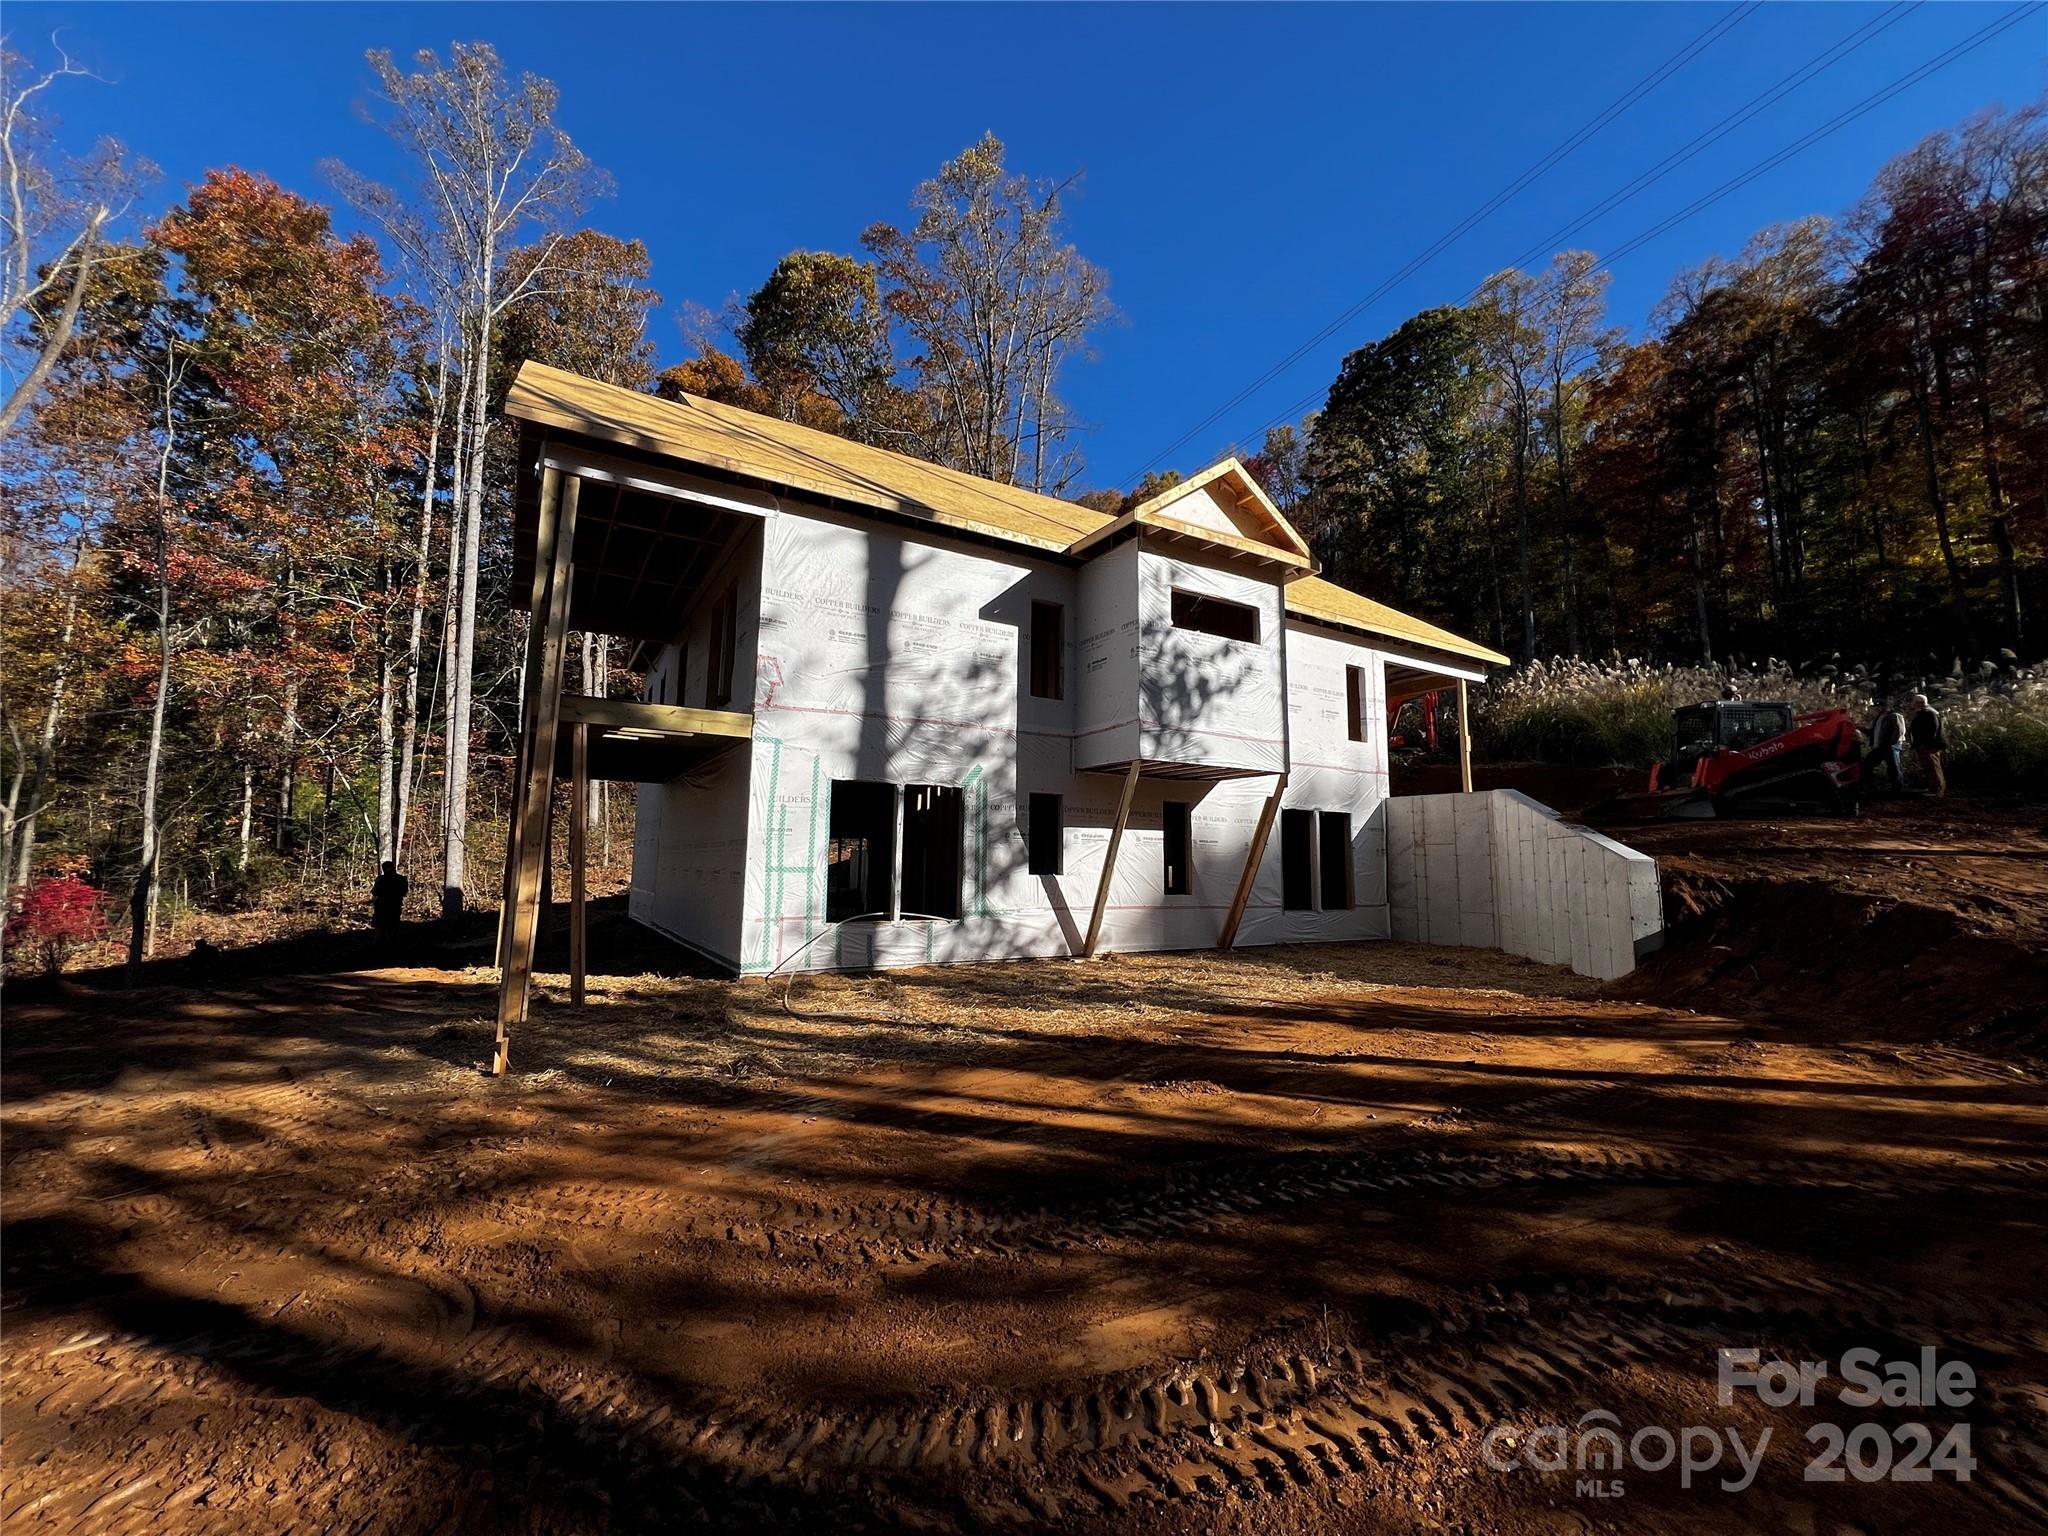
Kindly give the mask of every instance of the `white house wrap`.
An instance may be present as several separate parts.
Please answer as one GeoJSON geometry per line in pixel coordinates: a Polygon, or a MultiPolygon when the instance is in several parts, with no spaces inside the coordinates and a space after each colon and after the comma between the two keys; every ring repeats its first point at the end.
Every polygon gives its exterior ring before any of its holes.
{"type": "MultiPolygon", "coordinates": [[[[1612,844],[1554,866],[1501,796],[1388,801],[1388,706],[1431,688],[1461,688],[1501,656],[1316,578],[1307,546],[1234,459],[1114,517],[699,400],[660,401],[528,364],[510,397],[532,464],[607,486],[600,526],[565,502],[574,558],[566,623],[643,639],[645,701],[563,701],[563,719],[589,719],[600,776],[641,777],[630,912],[739,973],[1409,935],[1496,944],[1610,974],[1632,948],[1589,918],[1564,939],[1525,914],[1553,900],[1606,918],[1617,855],[1624,913],[1637,894],[1612,844]]],[[[520,558],[529,571],[538,545],[521,521],[520,558]]]]}

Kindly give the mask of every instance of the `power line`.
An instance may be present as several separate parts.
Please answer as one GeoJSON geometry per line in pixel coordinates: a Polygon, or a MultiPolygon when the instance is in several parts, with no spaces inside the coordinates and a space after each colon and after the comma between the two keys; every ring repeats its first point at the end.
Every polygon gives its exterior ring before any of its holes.
{"type": "MultiPolygon", "coordinates": [[[[1601,259],[1609,267],[1739,189],[1828,137],[2044,8],[2048,0],[2034,0],[2020,5],[1783,148],[1614,248],[1601,259]]],[[[1259,431],[1261,435],[1272,428],[1292,421],[1328,392],[1323,385],[1269,420],[1259,431]]],[[[1597,215],[1591,213],[1567,228],[1572,233],[1597,215]]],[[[1476,287],[1464,302],[1470,303],[1480,290],[1476,287]]],[[[1509,265],[1518,265],[1529,257],[1525,255],[1509,265]]]]}
{"type": "Polygon", "coordinates": [[[1609,262],[1625,257],[1731,193],[1869,113],[1890,99],[2043,9],[2042,0],[2017,7],[1897,81],[1734,178],[1608,253],[1609,262]]]}
{"type": "Polygon", "coordinates": [[[1592,207],[1505,264],[1513,268],[1560,248],[1574,234],[1630,201],[1724,137],[1790,95],[1919,8],[1923,0],[1901,0],[1724,118],[1592,207]]]}
{"type": "Polygon", "coordinates": [[[1527,169],[1377,287],[1273,365],[1218,408],[1150,458],[1138,471],[1139,476],[1215,423],[1290,368],[1377,299],[1452,244],[1573,152],[1761,7],[1761,0],[1745,0],[1706,28],[1623,95],[1527,169]]]}

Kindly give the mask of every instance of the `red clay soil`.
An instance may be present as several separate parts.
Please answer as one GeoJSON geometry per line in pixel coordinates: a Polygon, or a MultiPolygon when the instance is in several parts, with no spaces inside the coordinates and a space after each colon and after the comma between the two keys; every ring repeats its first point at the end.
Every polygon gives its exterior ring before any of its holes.
{"type": "MultiPolygon", "coordinates": [[[[1572,819],[1582,820],[1659,859],[1671,936],[1669,947],[1616,990],[1616,995],[1788,1021],[1849,1017],[1869,1036],[1910,1041],[1997,1039],[2003,1046],[2036,1055],[2048,1052],[2048,804],[2037,800],[1874,798],[1857,816],[1640,822],[1610,819],[1602,813],[1616,795],[1642,788],[1644,776],[1633,769],[1546,764],[1476,764],[1475,788],[1517,788],[1572,819]]],[[[1432,762],[1396,770],[1396,793],[1447,793],[1458,788],[1456,763],[1432,762]]]]}
{"type": "Polygon", "coordinates": [[[1618,990],[1619,994],[1786,1019],[1849,1016],[1873,1039],[1995,1041],[2035,1055],[2048,1049],[2048,807],[1953,800],[1874,800],[1857,819],[1733,820],[1612,827],[1612,834],[1658,858],[1674,941],[1618,990]]]}
{"type": "Polygon", "coordinates": [[[1791,1019],[1725,987],[1717,1012],[1602,995],[1583,979],[1490,954],[1381,944],[736,983],[649,974],[600,975],[580,1012],[550,976],[504,1080],[485,1077],[491,984],[482,969],[296,970],[223,958],[214,982],[11,998],[4,1056],[5,1260],[0,1518],[8,1531],[980,1531],[1949,1532],[2048,1528],[2047,1085],[1998,1039],[1910,1043],[1852,1007],[1791,1019]],[[1775,1358],[1837,1362],[1848,1348],[1966,1361],[1979,1383],[1967,1406],[1924,1409],[1715,1400],[1717,1350],[1747,1345],[1775,1358]],[[1725,1492],[1732,1469],[1497,1470],[1484,1457],[1604,1410],[1621,1426],[1772,1433],[1753,1486],[1725,1492]],[[1870,1422],[1908,1446],[1910,1421],[1968,1424],[1976,1471],[1922,1482],[1807,1481],[1810,1426],[1870,1422]]]}

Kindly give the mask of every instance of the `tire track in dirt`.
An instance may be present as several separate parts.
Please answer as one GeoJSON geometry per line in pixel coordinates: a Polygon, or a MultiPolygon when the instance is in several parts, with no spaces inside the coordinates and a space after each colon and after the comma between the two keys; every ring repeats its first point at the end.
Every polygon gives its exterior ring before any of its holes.
{"type": "MultiPolygon", "coordinates": [[[[1510,1153],[1298,1154],[1186,1173],[1061,1211],[993,1212],[932,1200],[887,1200],[861,1203],[779,1202],[726,1216],[689,1219],[685,1231],[754,1247],[776,1258],[903,1263],[1041,1254],[1122,1241],[1154,1241],[1201,1233],[1229,1220],[1311,1203],[1543,1185],[1588,1183],[1789,1188],[1843,1192],[1859,1198],[1908,1198],[2032,1183],[2041,1172],[2029,1159],[1968,1173],[1891,1166],[1832,1176],[1803,1159],[1749,1159],[1633,1148],[1570,1150],[1536,1148],[1510,1153]]],[[[573,1208],[566,1214],[551,1200],[532,1211],[538,1217],[617,1227],[628,1217],[653,1220],[664,1199],[657,1189],[625,1191],[615,1200],[604,1186],[576,1186],[573,1208]]]]}
{"type": "MultiPolygon", "coordinates": [[[[1495,1424],[1537,1419],[1568,1423],[1624,1370],[1678,1366],[1695,1376],[1727,1337],[1730,1323],[1767,1322],[1779,1338],[1787,1325],[1840,1330],[1870,1327],[1871,1307],[1783,1311],[1762,1300],[1734,1297],[1708,1304],[1608,1292],[1589,1303],[1513,1296],[1486,1310],[1455,1309],[1439,1318],[1435,1337],[1411,1336],[1375,1356],[1347,1346],[1323,1356],[1280,1355],[1220,1377],[1194,1371],[1111,1392],[984,1406],[974,1422],[979,1435],[962,1444],[956,1413],[923,1418],[905,1412],[829,1428],[821,1438],[842,1447],[841,1463],[875,1470],[908,1465],[981,1469],[1014,1460],[1040,1474],[1035,1489],[991,1491],[998,1506],[1021,1493],[1033,1517],[1053,1519],[1230,1492],[1251,1499],[1313,1492],[1350,1477],[1390,1474],[1455,1442],[1473,1445],[1495,1424]]],[[[2012,1523],[2048,1524],[2048,1502],[2039,1491],[2038,1468],[2048,1467],[2048,1451],[2004,1422],[1991,1425],[1999,1454],[1981,1458],[1978,1480],[1956,1494],[2012,1523]]],[[[1995,1403],[1995,1418],[2014,1417],[1995,1403]]]]}
{"type": "MultiPolygon", "coordinates": [[[[1469,1446],[1500,1422],[1570,1422],[1627,1372],[1676,1370],[1695,1382],[1728,1339],[1909,1341],[1935,1299],[1853,1282],[1748,1290],[1733,1282],[1695,1279],[1679,1290],[1564,1285],[1482,1293],[1434,1308],[1430,1321],[1360,1347],[1274,1352],[1226,1366],[1199,1364],[1091,1380],[1063,1396],[973,1396],[826,1409],[656,1401],[632,1372],[539,1370],[517,1331],[499,1326],[470,1335],[435,1392],[445,1412],[466,1403],[530,1403],[604,1431],[634,1465],[710,1465],[730,1479],[850,1490],[877,1480],[949,1489],[987,1520],[1059,1521],[1224,1493],[1255,1500],[1312,1493],[1349,1479],[1391,1477],[1457,1443],[1469,1446]]],[[[342,1371],[398,1379],[411,1367],[351,1344],[254,1331],[230,1337],[208,1332],[161,1344],[127,1334],[87,1333],[46,1352],[93,1366],[35,1402],[33,1413],[73,1421],[174,1396],[271,1398],[304,1373],[342,1371]]],[[[1978,1477],[1949,1493],[2009,1526],[2048,1526],[2048,1452],[2037,1438],[2043,1408],[2037,1388],[1988,1390],[1978,1477]]],[[[90,1511],[135,1502],[136,1515],[168,1505],[191,1481],[131,1463],[0,1503],[8,1519],[83,1520],[90,1511]]]]}

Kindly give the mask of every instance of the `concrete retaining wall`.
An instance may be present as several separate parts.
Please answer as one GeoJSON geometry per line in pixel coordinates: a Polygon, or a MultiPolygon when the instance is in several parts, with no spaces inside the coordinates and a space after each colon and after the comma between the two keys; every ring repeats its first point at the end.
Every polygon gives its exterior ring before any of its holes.
{"type": "Polygon", "coordinates": [[[1492,947],[1605,980],[1626,975],[1662,938],[1661,894],[1655,860],[1590,830],[1565,823],[1549,808],[1514,790],[1394,798],[1385,803],[1391,933],[1394,938],[1427,943],[1492,947]]]}

